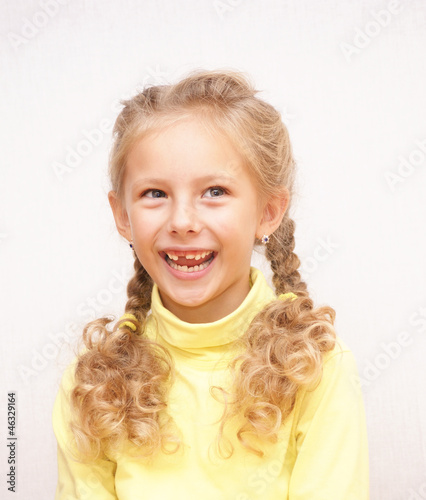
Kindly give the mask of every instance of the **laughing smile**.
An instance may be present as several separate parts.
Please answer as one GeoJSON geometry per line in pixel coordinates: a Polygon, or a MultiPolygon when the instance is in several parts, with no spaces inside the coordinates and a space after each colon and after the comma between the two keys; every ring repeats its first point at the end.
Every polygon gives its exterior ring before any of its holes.
{"type": "Polygon", "coordinates": [[[164,258],[168,265],[175,270],[187,273],[199,272],[207,268],[211,263],[215,257],[215,254],[213,250],[202,250],[176,251],[168,250],[164,252],[164,258]]]}

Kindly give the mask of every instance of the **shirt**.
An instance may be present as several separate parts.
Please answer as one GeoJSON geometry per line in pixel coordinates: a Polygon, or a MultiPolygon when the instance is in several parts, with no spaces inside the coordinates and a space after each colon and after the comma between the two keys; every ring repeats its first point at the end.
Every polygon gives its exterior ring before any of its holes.
{"type": "Polygon", "coordinates": [[[264,452],[263,458],[251,453],[240,444],[235,434],[241,422],[234,421],[225,427],[225,437],[234,445],[234,453],[230,459],[220,458],[214,444],[224,406],[210,395],[211,386],[228,387],[230,382],[228,363],[237,353],[235,340],[243,333],[259,310],[276,297],[259,270],[251,267],[251,289],[242,304],[231,314],[215,322],[204,324],[192,324],[181,321],[163,306],[157,286],[153,286],[151,310],[144,334],[165,346],[172,355],[176,369],[176,378],[169,391],[167,411],[174,421],[184,443],[180,451],[174,454],[161,453],[150,459],[137,458],[131,454],[132,446],[128,442],[116,456],[105,456],[92,464],[78,463],[68,451],[74,440],[69,428],[69,392],[74,384],[75,361],[65,371],[54,407],[53,422],[58,444],[58,484],[55,500],[85,499],[156,500],[174,499],[233,500],[277,499],[288,500],[369,500],[368,447],[365,414],[356,363],[352,352],[338,336],[334,350],[324,353],[322,378],[315,388],[299,390],[291,413],[282,424],[275,443],[260,439],[255,440],[256,446],[264,452]]]}

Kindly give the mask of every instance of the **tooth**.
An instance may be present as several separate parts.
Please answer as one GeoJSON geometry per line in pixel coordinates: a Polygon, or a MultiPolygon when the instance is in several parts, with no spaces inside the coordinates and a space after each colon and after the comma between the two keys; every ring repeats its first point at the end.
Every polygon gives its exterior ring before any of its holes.
{"type": "Polygon", "coordinates": [[[195,260],[200,260],[202,258],[201,254],[197,254],[195,257],[195,260]]]}
{"type": "Polygon", "coordinates": [[[194,259],[195,256],[193,254],[189,254],[185,256],[187,257],[185,258],[190,259],[194,259]]]}
{"type": "MultiPolygon", "coordinates": [[[[189,266],[181,266],[171,260],[168,261],[168,264],[174,269],[179,271],[184,272],[190,273],[204,270],[205,269],[210,265],[212,258],[213,251],[209,251],[211,252],[203,252],[202,256],[210,255],[212,257],[199,265],[189,266]]],[[[172,256],[174,261],[176,260],[180,257],[176,256],[172,256]]]]}

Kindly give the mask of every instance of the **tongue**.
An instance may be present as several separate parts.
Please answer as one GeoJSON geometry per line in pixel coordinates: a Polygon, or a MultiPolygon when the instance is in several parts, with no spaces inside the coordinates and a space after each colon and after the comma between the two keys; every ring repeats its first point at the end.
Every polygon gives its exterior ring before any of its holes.
{"type": "Polygon", "coordinates": [[[180,266],[184,266],[193,267],[197,265],[199,265],[205,262],[211,258],[212,254],[211,253],[205,256],[205,257],[198,260],[194,259],[188,259],[184,257],[179,257],[178,260],[177,260],[172,261],[176,264],[180,266]]]}

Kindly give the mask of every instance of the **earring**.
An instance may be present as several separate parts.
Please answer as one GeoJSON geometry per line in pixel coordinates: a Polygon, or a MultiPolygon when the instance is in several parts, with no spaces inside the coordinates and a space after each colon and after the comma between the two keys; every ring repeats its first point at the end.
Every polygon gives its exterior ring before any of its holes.
{"type": "Polygon", "coordinates": [[[129,242],[129,245],[132,250],[133,248],[133,247],[132,243],[129,242]]]}
{"type": "Polygon", "coordinates": [[[263,235],[261,239],[261,242],[266,245],[269,241],[269,236],[267,235],[263,235]]]}

